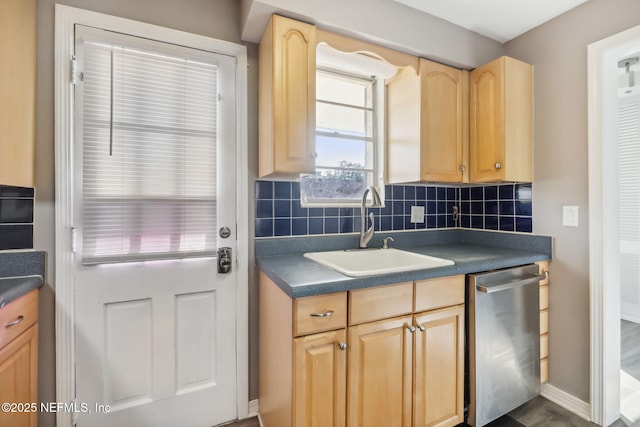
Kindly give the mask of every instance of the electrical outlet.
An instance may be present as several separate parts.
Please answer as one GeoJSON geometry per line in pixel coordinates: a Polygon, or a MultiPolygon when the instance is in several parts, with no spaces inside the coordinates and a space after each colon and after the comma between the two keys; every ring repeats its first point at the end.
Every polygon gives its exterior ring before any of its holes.
{"type": "Polygon", "coordinates": [[[411,223],[424,223],[424,214],[425,210],[424,206],[411,206],[411,223]]]}

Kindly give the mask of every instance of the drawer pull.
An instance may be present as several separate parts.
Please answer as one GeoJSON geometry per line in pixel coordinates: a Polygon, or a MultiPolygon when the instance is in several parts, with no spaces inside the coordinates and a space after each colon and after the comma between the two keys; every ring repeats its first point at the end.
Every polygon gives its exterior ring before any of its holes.
{"type": "Polygon", "coordinates": [[[19,324],[24,320],[24,316],[22,315],[20,315],[17,319],[13,321],[6,324],[4,328],[8,328],[19,324]]]}
{"type": "Polygon", "coordinates": [[[328,310],[328,311],[321,313],[311,313],[310,316],[313,317],[328,317],[334,314],[334,310],[328,310]]]}

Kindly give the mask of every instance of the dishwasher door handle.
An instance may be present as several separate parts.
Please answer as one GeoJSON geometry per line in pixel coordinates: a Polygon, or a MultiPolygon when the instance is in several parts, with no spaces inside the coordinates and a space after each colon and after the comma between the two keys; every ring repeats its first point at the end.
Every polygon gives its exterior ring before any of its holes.
{"type": "Polygon", "coordinates": [[[533,282],[538,282],[547,278],[547,274],[541,274],[539,275],[532,275],[515,281],[502,284],[497,284],[489,286],[481,285],[476,286],[479,291],[485,293],[492,293],[502,291],[529,284],[533,282]]]}

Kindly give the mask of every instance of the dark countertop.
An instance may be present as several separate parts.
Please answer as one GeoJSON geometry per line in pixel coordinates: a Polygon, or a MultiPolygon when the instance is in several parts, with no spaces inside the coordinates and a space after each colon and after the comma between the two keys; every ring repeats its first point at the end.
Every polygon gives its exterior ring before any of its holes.
{"type": "Polygon", "coordinates": [[[39,288],[44,285],[45,263],[45,251],[31,251],[0,251],[0,308],[31,291],[39,288]]]}
{"type": "MultiPolygon", "coordinates": [[[[273,256],[260,255],[260,249],[257,244],[257,266],[290,297],[295,298],[397,283],[454,275],[474,273],[526,264],[551,258],[551,237],[524,235],[514,238],[506,234],[511,241],[496,242],[496,236],[491,234],[470,236],[468,233],[456,234],[452,232],[445,235],[428,235],[429,244],[415,242],[416,236],[411,236],[412,242],[403,242],[406,246],[392,245],[396,248],[418,253],[453,260],[455,265],[414,271],[362,277],[349,277],[321,265],[303,257],[301,253],[289,253],[273,256]],[[541,239],[548,239],[546,244],[541,244],[541,239]]],[[[273,247],[269,247],[268,254],[279,253],[273,247]]],[[[393,235],[394,239],[403,241],[403,236],[393,235]]],[[[323,248],[322,250],[335,250],[338,248],[323,248]]],[[[304,245],[305,249],[313,249],[307,245],[304,245]]],[[[503,237],[497,236],[499,240],[503,237]]]]}

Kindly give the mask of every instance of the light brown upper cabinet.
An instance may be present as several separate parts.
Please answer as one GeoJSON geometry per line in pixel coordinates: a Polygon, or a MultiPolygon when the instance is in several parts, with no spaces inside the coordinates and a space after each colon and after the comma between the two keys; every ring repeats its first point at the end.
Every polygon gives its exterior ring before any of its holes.
{"type": "Polygon", "coordinates": [[[285,175],[292,175],[315,172],[315,109],[316,95],[315,84],[316,62],[316,30],[314,26],[279,16],[273,15],[268,23],[259,48],[259,177],[285,175]]]}
{"type": "Polygon", "coordinates": [[[472,71],[470,75],[470,182],[514,181],[519,182],[531,182],[533,163],[532,151],[533,145],[533,116],[532,65],[507,57],[502,57],[472,71]]]}
{"type": "Polygon", "coordinates": [[[35,124],[36,52],[36,0],[1,0],[0,5],[0,84],[0,184],[25,187],[34,187],[34,146],[35,124]]]}
{"type": "Polygon", "coordinates": [[[387,174],[389,183],[424,182],[446,182],[459,183],[465,181],[467,168],[465,160],[467,141],[468,72],[426,60],[420,59],[418,74],[410,67],[403,68],[391,79],[387,81],[387,174]]]}

